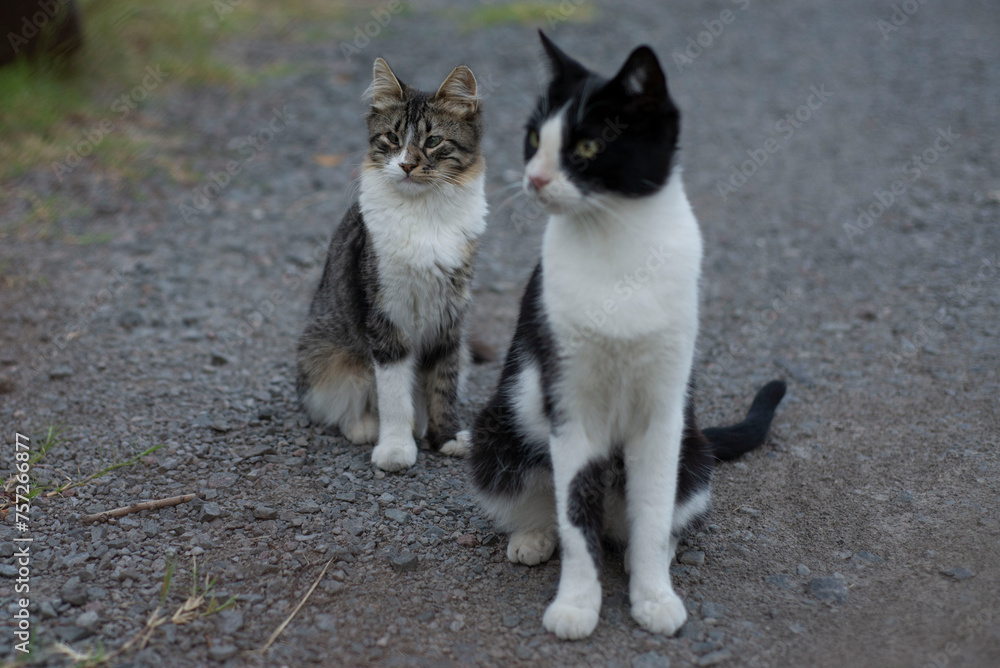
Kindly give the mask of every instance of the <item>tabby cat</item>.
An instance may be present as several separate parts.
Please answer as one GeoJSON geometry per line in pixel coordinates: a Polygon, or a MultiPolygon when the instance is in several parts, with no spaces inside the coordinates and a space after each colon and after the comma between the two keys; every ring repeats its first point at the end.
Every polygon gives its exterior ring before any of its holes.
{"type": "Polygon", "coordinates": [[[475,77],[465,65],[455,68],[434,93],[424,93],[400,82],[384,59],[375,60],[370,109],[366,116],[369,144],[360,181],[360,195],[333,235],[321,281],[310,306],[308,320],[298,344],[298,395],[313,421],[338,427],[353,443],[376,443],[371,462],[385,471],[403,470],[417,462],[417,439],[425,438],[432,449],[457,457],[467,453],[468,433],[460,430],[456,412],[459,389],[468,355],[464,331],[478,240],[484,231],[487,206],[484,190],[485,162],[481,152],[483,121],[475,77]]]}

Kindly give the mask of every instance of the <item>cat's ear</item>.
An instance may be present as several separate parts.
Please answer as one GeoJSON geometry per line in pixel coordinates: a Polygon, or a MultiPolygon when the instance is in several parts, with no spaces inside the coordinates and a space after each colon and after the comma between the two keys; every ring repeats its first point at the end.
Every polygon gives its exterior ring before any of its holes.
{"type": "Polygon", "coordinates": [[[643,98],[660,101],[669,101],[665,75],[654,52],[647,46],[640,46],[632,52],[620,70],[611,81],[611,85],[617,85],[628,97],[643,98]]]}
{"type": "Polygon", "coordinates": [[[403,90],[402,85],[396,77],[385,60],[380,57],[375,60],[373,71],[373,82],[364,96],[371,98],[372,107],[378,109],[403,100],[403,90]]]}
{"type": "Polygon", "coordinates": [[[554,81],[565,80],[574,80],[582,78],[588,74],[588,70],[578,62],[566,54],[560,49],[539,29],[539,35],[547,57],[549,61],[552,77],[554,81]]]}
{"type": "Polygon", "coordinates": [[[476,112],[479,107],[479,99],[477,93],[477,82],[471,70],[466,65],[460,65],[449,74],[436,92],[434,99],[442,104],[451,111],[463,116],[467,116],[476,112]]]}

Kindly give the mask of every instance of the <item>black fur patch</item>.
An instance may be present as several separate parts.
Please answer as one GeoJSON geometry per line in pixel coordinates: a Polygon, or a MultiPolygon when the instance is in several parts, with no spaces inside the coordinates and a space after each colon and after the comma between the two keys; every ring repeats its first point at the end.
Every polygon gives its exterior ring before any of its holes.
{"type": "Polygon", "coordinates": [[[570,522],[581,530],[585,538],[588,551],[593,559],[596,567],[600,569],[601,559],[601,531],[603,522],[605,493],[607,493],[606,475],[608,460],[603,459],[590,462],[575,475],[570,485],[567,511],[570,522]]]}

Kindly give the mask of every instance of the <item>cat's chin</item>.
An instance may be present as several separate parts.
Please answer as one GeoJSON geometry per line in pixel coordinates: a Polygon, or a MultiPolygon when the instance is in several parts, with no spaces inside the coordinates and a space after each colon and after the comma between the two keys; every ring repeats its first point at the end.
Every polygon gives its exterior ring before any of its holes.
{"type": "Polygon", "coordinates": [[[401,179],[393,182],[393,184],[397,191],[406,196],[418,196],[428,192],[429,184],[416,181],[409,179],[401,179]]]}

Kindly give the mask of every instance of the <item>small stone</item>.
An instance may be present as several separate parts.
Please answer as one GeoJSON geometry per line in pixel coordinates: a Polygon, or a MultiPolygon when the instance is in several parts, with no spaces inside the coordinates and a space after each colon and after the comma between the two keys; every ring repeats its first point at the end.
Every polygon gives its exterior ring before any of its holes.
{"type": "Polygon", "coordinates": [[[88,596],[86,587],[79,576],[72,576],[64,584],[60,590],[60,596],[63,601],[75,606],[83,606],[87,601],[88,596]]]}
{"type": "Polygon", "coordinates": [[[699,658],[696,665],[701,666],[709,666],[717,664],[730,659],[732,656],[731,652],[727,649],[722,649],[708,653],[699,658]]]}
{"type": "Polygon", "coordinates": [[[678,638],[684,638],[694,640],[700,640],[704,635],[704,627],[700,622],[688,620],[680,630],[677,635],[678,638]]]}
{"type": "Polygon", "coordinates": [[[236,655],[239,651],[237,646],[230,644],[225,644],[223,645],[213,645],[208,651],[209,656],[215,661],[222,662],[226,661],[236,655]]]}
{"type": "Polygon", "coordinates": [[[215,489],[220,489],[229,487],[236,483],[238,479],[238,474],[227,472],[215,472],[210,474],[207,483],[207,487],[215,489]]]}
{"type": "Polygon", "coordinates": [[[56,627],[53,629],[56,635],[65,643],[73,643],[84,639],[93,635],[93,632],[87,628],[73,625],[75,626],[66,626],[56,627]]]}
{"type": "Polygon", "coordinates": [[[635,656],[631,659],[631,668],[669,668],[670,664],[670,660],[668,656],[660,654],[656,652],[651,651],[635,656]]]}
{"type": "Polygon", "coordinates": [[[758,516],[760,513],[760,511],[751,507],[743,506],[737,509],[739,513],[751,516],[758,516]]]}
{"type": "Polygon", "coordinates": [[[299,507],[297,512],[304,514],[315,514],[321,512],[322,509],[320,505],[312,501],[307,501],[299,507]]]}
{"type": "Polygon", "coordinates": [[[852,556],[850,560],[851,565],[858,567],[862,567],[866,565],[881,563],[884,562],[882,558],[870,552],[862,550],[855,553],[852,556]]]}
{"type": "Polygon", "coordinates": [[[211,353],[210,361],[213,366],[223,366],[231,363],[232,359],[227,355],[218,351],[216,351],[211,353]]]}
{"type": "Polygon", "coordinates": [[[835,577],[818,577],[810,580],[808,587],[811,594],[821,600],[826,600],[841,604],[845,602],[847,595],[847,588],[843,581],[835,577]]]}
{"type": "Polygon", "coordinates": [[[462,534],[456,538],[456,543],[461,546],[466,547],[474,547],[478,544],[478,540],[476,536],[471,534],[462,534]]]}
{"type": "Polygon", "coordinates": [[[403,552],[400,555],[390,558],[389,562],[394,571],[399,573],[413,571],[419,568],[420,561],[418,555],[408,552],[403,552]]]}
{"type": "Polygon", "coordinates": [[[702,551],[695,550],[693,551],[687,551],[680,555],[678,559],[679,563],[697,566],[703,565],[705,560],[705,553],[702,551]]]}
{"type": "Polygon", "coordinates": [[[410,516],[406,512],[396,509],[387,509],[384,514],[387,518],[397,523],[404,524],[408,522],[410,516]]]}
{"type": "Polygon", "coordinates": [[[261,505],[255,507],[253,510],[253,516],[259,520],[273,520],[278,518],[278,510],[265,506],[261,505]]]}
{"type": "Polygon", "coordinates": [[[89,611],[81,614],[76,620],[76,624],[87,629],[94,630],[96,626],[100,623],[100,617],[96,611],[89,611]]]}
{"type": "Polygon", "coordinates": [[[696,654],[704,654],[716,650],[721,649],[721,644],[715,641],[709,640],[711,641],[696,642],[691,644],[691,650],[696,654]]]}
{"type": "Polygon", "coordinates": [[[130,330],[143,324],[143,319],[142,314],[138,311],[134,310],[129,310],[122,313],[118,321],[120,326],[128,330],[130,330]]]}
{"type": "Polygon", "coordinates": [[[799,564],[796,570],[798,575],[802,577],[806,577],[810,575],[811,572],[809,568],[803,564],[799,564]]]}
{"type": "Polygon", "coordinates": [[[0,575],[9,578],[18,578],[18,569],[16,565],[10,564],[0,564],[0,575]]]}
{"type": "Polygon", "coordinates": [[[806,632],[806,627],[804,625],[797,623],[793,623],[788,626],[789,630],[794,633],[799,634],[806,632]]]}
{"type": "Polygon", "coordinates": [[[233,635],[243,627],[244,621],[243,613],[239,609],[230,608],[219,613],[217,623],[217,627],[220,632],[225,635],[233,635]]]}
{"type": "Polygon", "coordinates": [[[717,603],[705,601],[701,605],[701,613],[704,618],[710,618],[719,619],[725,614],[725,606],[717,603]]]}
{"type": "Polygon", "coordinates": [[[221,508],[217,502],[207,502],[203,504],[199,517],[199,522],[210,522],[220,517],[221,517],[222,512],[221,508]]]}
{"type": "Polygon", "coordinates": [[[147,519],[142,522],[141,529],[145,533],[147,537],[154,537],[158,535],[160,531],[160,527],[158,523],[151,519],[147,519]]]}
{"type": "Polygon", "coordinates": [[[353,503],[356,499],[356,493],[352,491],[347,492],[341,492],[336,494],[335,497],[338,500],[344,502],[353,503]]]}
{"type": "Polygon", "coordinates": [[[941,573],[956,580],[961,580],[974,577],[975,573],[968,569],[963,567],[956,567],[950,569],[942,570],[941,573]]]}
{"type": "Polygon", "coordinates": [[[43,619],[47,619],[56,618],[58,614],[53,605],[51,601],[45,601],[40,604],[39,609],[40,614],[43,619]]]}
{"type": "Polygon", "coordinates": [[[508,615],[503,615],[502,620],[503,625],[509,628],[515,627],[520,623],[521,619],[520,615],[514,614],[506,614],[508,615]]]}
{"type": "Polygon", "coordinates": [[[66,379],[74,375],[74,371],[71,367],[64,365],[55,367],[49,371],[49,378],[52,380],[59,380],[66,379]]]}
{"type": "Polygon", "coordinates": [[[5,558],[13,556],[15,552],[15,546],[13,542],[4,542],[0,544],[0,558],[5,558]]]}
{"type": "Polygon", "coordinates": [[[765,581],[774,586],[784,589],[789,589],[790,587],[787,574],[774,574],[765,576],[765,581]]]}

